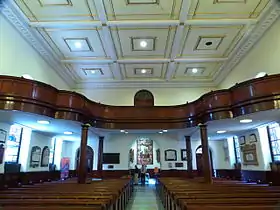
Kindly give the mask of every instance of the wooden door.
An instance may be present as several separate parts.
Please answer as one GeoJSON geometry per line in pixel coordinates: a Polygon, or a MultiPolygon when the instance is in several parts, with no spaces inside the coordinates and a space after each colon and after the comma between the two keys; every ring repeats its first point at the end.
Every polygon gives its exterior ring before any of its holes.
{"type": "Polygon", "coordinates": [[[198,176],[203,176],[203,157],[201,153],[197,153],[196,155],[196,159],[197,171],[198,176]]]}

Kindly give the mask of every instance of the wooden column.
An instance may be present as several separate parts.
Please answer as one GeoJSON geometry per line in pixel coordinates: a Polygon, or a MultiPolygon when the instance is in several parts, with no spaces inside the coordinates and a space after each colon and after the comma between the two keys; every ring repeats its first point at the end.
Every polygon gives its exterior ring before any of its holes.
{"type": "Polygon", "coordinates": [[[97,168],[98,173],[102,178],[103,164],[103,151],[104,137],[102,136],[100,136],[99,139],[98,155],[98,159],[97,168]]]}
{"type": "Polygon", "coordinates": [[[193,171],[192,156],[191,141],[191,137],[189,136],[185,136],[186,150],[187,166],[188,178],[193,178],[193,171]]]}
{"type": "Polygon", "coordinates": [[[87,145],[88,135],[88,130],[90,126],[89,124],[86,124],[82,125],[81,141],[80,146],[80,157],[79,161],[78,176],[78,183],[81,184],[85,184],[86,182],[87,173],[86,162],[87,145]]]}
{"type": "Polygon", "coordinates": [[[200,129],[201,141],[202,147],[203,165],[203,170],[204,178],[206,183],[212,183],[212,172],[210,158],[209,147],[208,140],[207,129],[207,125],[203,124],[201,124],[199,125],[200,129]]]}

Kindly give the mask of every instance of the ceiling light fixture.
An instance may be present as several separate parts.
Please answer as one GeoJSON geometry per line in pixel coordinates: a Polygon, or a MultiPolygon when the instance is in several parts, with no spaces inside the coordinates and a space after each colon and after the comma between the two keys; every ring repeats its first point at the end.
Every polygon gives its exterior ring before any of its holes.
{"type": "Polygon", "coordinates": [[[145,41],[141,41],[140,44],[140,46],[144,48],[147,47],[147,42],[145,41]]]}
{"type": "Polygon", "coordinates": [[[192,71],[192,73],[197,73],[198,71],[198,69],[197,68],[193,68],[192,71]]]}
{"type": "Polygon", "coordinates": [[[141,72],[142,73],[144,74],[148,71],[146,69],[142,69],[141,72]]]}
{"type": "Polygon", "coordinates": [[[164,132],[168,132],[168,130],[161,130],[164,132]]]}
{"type": "Polygon", "coordinates": [[[126,134],[128,134],[127,130],[125,133],[126,134]]]}
{"type": "Polygon", "coordinates": [[[268,73],[264,72],[259,72],[255,77],[255,78],[259,78],[263,77],[268,73]]]}
{"type": "Polygon", "coordinates": [[[162,134],[164,132],[160,131],[159,134],[162,134]]]}
{"type": "Polygon", "coordinates": [[[251,123],[252,121],[252,119],[244,119],[240,120],[240,123],[251,123]]]}
{"type": "Polygon", "coordinates": [[[126,131],[124,130],[120,130],[120,132],[124,133],[126,131]]]}
{"type": "Polygon", "coordinates": [[[42,124],[46,124],[44,125],[50,124],[50,122],[45,120],[38,120],[37,123],[42,124]]]}
{"type": "Polygon", "coordinates": [[[66,135],[72,135],[73,133],[74,132],[66,131],[63,133],[66,135]]]}
{"type": "Polygon", "coordinates": [[[91,70],[91,73],[94,74],[97,72],[95,70],[91,70]]]}
{"type": "Polygon", "coordinates": [[[78,41],[74,43],[75,47],[77,48],[81,48],[82,46],[81,42],[78,41]]]}
{"type": "Polygon", "coordinates": [[[222,130],[216,132],[219,134],[226,133],[226,131],[222,130]]]}

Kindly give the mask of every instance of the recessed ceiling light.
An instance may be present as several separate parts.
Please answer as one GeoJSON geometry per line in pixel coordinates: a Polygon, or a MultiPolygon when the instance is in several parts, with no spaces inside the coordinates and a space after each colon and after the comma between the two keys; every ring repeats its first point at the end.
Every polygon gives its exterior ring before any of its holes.
{"type": "Polygon", "coordinates": [[[75,47],[77,48],[81,48],[82,46],[81,42],[78,41],[74,43],[75,47]]]}
{"type": "Polygon", "coordinates": [[[240,123],[251,123],[252,121],[252,119],[244,119],[240,120],[240,123]]]}
{"type": "Polygon", "coordinates": [[[168,130],[161,130],[164,132],[168,132],[168,130]]]}
{"type": "Polygon", "coordinates": [[[197,73],[198,71],[198,69],[197,68],[193,68],[192,71],[192,73],[197,73]]]}
{"type": "Polygon", "coordinates": [[[222,130],[221,131],[217,131],[218,134],[226,133],[226,131],[222,130]]]}
{"type": "Polygon", "coordinates": [[[124,130],[120,130],[120,132],[124,133],[126,131],[124,130]]]}
{"type": "Polygon", "coordinates": [[[46,125],[50,123],[49,121],[43,120],[38,120],[37,123],[41,124],[45,124],[46,125]]]}
{"type": "Polygon", "coordinates": [[[94,74],[97,72],[95,70],[91,70],[91,73],[94,74]]]}
{"type": "Polygon", "coordinates": [[[159,134],[162,134],[164,132],[160,131],[159,134]]]}
{"type": "Polygon", "coordinates": [[[144,74],[148,71],[146,69],[142,69],[141,72],[142,73],[144,74]]]}
{"type": "Polygon", "coordinates": [[[266,72],[260,72],[254,77],[257,78],[264,77],[266,74],[266,72]]]}
{"type": "Polygon", "coordinates": [[[128,134],[127,130],[125,133],[126,134],[128,134]]]}
{"type": "Polygon", "coordinates": [[[30,75],[26,74],[23,74],[22,76],[23,78],[33,80],[33,79],[30,75]]]}
{"type": "Polygon", "coordinates": [[[147,47],[147,42],[145,41],[141,41],[140,44],[140,46],[144,48],[147,47]]]}
{"type": "Polygon", "coordinates": [[[69,131],[65,131],[64,134],[67,135],[72,135],[73,133],[69,131]]]}

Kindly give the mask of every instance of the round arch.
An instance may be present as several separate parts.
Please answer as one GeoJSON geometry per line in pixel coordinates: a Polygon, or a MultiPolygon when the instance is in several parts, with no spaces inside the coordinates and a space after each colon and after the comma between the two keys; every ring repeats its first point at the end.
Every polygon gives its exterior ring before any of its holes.
{"type": "MultiPolygon", "coordinates": [[[[94,154],[94,150],[91,148],[93,147],[87,146],[86,151],[86,165],[87,171],[92,171],[93,169],[94,154]]],[[[78,170],[79,163],[80,159],[80,149],[79,147],[76,151],[76,170],[78,170]]]]}
{"type": "MultiPolygon", "coordinates": [[[[200,145],[196,148],[195,152],[196,158],[196,164],[198,176],[203,176],[203,158],[202,145],[200,145]]],[[[212,174],[214,174],[213,165],[213,157],[212,150],[213,149],[209,148],[210,163],[211,163],[212,174]]]]}
{"type": "Polygon", "coordinates": [[[144,89],[137,91],[134,97],[134,106],[154,106],[154,98],[153,94],[149,91],[144,89]]]}

